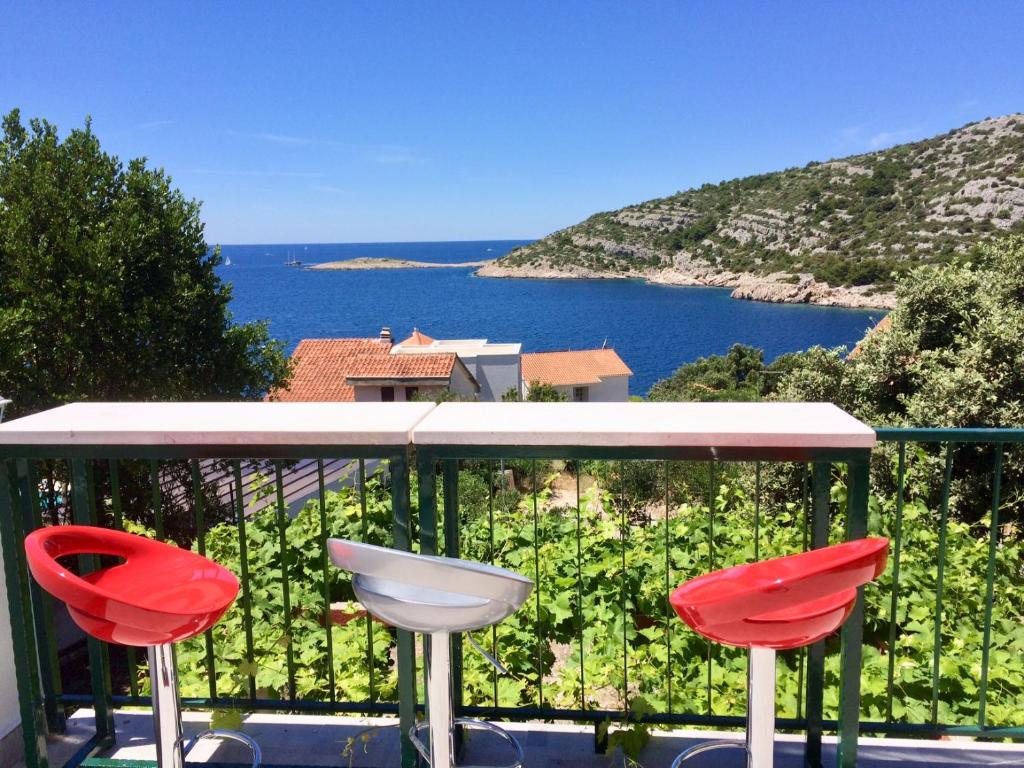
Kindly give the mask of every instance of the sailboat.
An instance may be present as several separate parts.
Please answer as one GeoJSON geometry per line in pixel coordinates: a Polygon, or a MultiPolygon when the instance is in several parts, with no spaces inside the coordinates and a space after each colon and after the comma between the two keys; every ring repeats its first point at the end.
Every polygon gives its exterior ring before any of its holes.
{"type": "Polygon", "coordinates": [[[232,266],[232,262],[231,261],[230,256],[225,256],[224,263],[223,261],[223,266],[227,267],[232,266]]]}
{"type": "Polygon", "coordinates": [[[301,261],[295,258],[290,250],[288,253],[288,259],[285,263],[285,266],[292,267],[298,267],[302,265],[301,261]]]}

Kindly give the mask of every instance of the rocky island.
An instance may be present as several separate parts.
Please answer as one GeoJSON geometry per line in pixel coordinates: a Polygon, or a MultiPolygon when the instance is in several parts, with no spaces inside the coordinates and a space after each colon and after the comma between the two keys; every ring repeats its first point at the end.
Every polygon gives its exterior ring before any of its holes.
{"type": "Polygon", "coordinates": [[[977,243],[1011,232],[1024,232],[1024,114],[1017,114],[976,122],[930,139],[855,156],[703,186],[595,216],[513,251],[476,271],[479,276],[551,279],[598,278],[641,279],[660,284],[730,287],[737,299],[854,307],[889,308],[894,304],[893,286],[898,277],[921,264],[943,264],[969,251],[977,243]]]}

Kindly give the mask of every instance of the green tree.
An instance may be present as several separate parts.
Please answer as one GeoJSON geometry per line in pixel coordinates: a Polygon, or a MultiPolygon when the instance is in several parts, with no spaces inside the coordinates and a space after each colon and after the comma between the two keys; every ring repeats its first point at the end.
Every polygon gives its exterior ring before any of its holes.
{"type": "Polygon", "coordinates": [[[253,400],[287,381],[289,366],[281,345],[269,338],[266,323],[233,324],[228,307],[231,291],[214,273],[220,256],[205,243],[199,203],[185,198],[162,170],[148,168],[144,158],[123,162],[104,152],[88,121],[61,140],[54,124],[34,119],[25,127],[17,109],[5,116],[0,141],[0,391],[13,400],[12,417],[75,400],[253,400]]]}
{"type": "Polygon", "coordinates": [[[768,377],[764,377],[763,350],[737,343],[733,345],[725,355],[712,355],[681,366],[671,377],[656,382],[649,394],[649,399],[659,401],[747,401],[759,399],[764,382],[768,377]]]}
{"type": "Polygon", "coordinates": [[[566,395],[557,391],[553,385],[541,382],[532,382],[529,386],[526,398],[526,402],[562,402],[568,399],[566,395]]]}

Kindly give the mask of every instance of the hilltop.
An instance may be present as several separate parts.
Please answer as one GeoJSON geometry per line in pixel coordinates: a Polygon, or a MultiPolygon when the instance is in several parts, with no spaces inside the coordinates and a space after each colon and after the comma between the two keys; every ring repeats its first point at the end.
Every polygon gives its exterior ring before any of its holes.
{"type": "Polygon", "coordinates": [[[919,264],[943,263],[977,243],[1011,231],[1024,231],[1024,113],[976,122],[933,138],[860,155],[712,184],[591,217],[512,252],[476,273],[486,277],[587,278],[642,278],[659,284],[732,286],[734,298],[872,307],[892,307],[892,285],[899,274],[919,264]]]}

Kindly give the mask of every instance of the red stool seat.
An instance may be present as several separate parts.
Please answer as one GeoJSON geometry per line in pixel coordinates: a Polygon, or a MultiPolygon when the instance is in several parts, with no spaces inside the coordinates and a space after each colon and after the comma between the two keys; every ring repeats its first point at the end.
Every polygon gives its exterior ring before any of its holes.
{"type": "Polygon", "coordinates": [[[856,588],[878,577],[884,570],[887,559],[888,539],[866,538],[776,559],[724,569],[698,577],[678,587],[670,597],[671,604],[681,619],[699,634],[723,644],[747,648],[756,647],[783,650],[806,646],[829,635],[841,626],[852,610],[856,600],[856,588]]]}
{"type": "Polygon", "coordinates": [[[67,525],[38,529],[25,538],[25,548],[29,567],[34,577],[45,590],[66,604],[73,619],[85,632],[104,641],[133,646],[157,646],[191,638],[212,627],[233,602],[239,590],[239,582],[229,570],[195,553],[133,534],[89,526],[67,525]],[[83,554],[107,555],[122,558],[123,562],[79,577],[60,564],[58,558],[83,554]]]}

